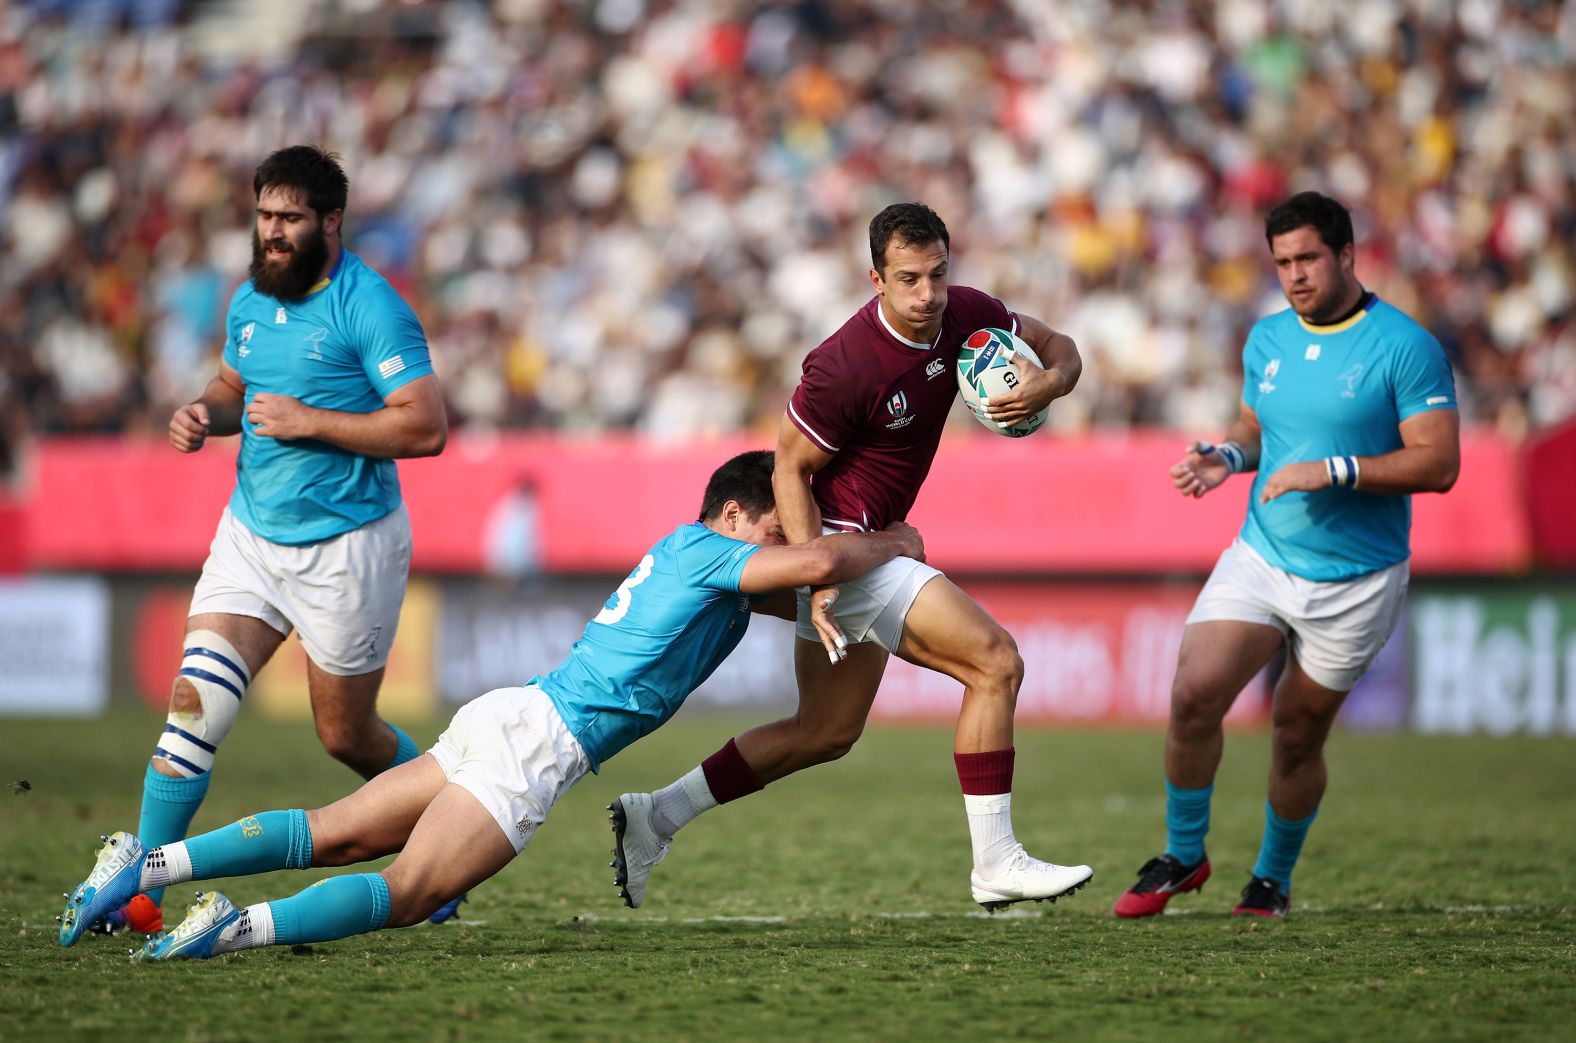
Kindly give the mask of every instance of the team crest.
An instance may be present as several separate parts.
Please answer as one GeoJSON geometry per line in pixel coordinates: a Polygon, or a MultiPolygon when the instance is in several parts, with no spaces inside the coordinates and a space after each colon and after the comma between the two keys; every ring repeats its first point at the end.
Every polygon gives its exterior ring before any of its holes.
{"type": "Polygon", "coordinates": [[[1342,398],[1356,398],[1355,386],[1364,369],[1363,363],[1356,363],[1338,377],[1338,381],[1345,384],[1345,388],[1341,393],[1342,398]]]}

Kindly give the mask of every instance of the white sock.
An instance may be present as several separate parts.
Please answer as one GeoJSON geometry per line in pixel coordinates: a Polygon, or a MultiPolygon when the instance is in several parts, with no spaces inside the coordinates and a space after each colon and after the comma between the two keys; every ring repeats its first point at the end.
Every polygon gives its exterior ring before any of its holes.
{"type": "Polygon", "coordinates": [[[181,841],[163,845],[148,852],[141,872],[139,891],[144,892],[187,881],[192,879],[192,866],[186,843],[181,841]]]}
{"type": "Polygon", "coordinates": [[[212,949],[213,955],[267,946],[273,944],[275,935],[273,918],[270,904],[265,902],[250,906],[243,910],[236,921],[221,932],[212,949]]]}
{"type": "Polygon", "coordinates": [[[702,766],[698,766],[671,784],[653,793],[654,807],[653,824],[660,833],[669,837],[700,814],[717,806],[717,802],[710,790],[702,766]]]}
{"type": "Polygon", "coordinates": [[[964,794],[964,800],[973,848],[974,868],[985,871],[1003,864],[1018,847],[1011,823],[1011,793],[991,795],[964,794]]]}

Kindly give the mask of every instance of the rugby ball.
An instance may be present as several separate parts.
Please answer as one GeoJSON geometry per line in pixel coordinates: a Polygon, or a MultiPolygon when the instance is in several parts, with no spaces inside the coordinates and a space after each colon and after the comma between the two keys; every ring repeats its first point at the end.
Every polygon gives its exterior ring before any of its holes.
{"type": "Polygon", "coordinates": [[[1000,424],[989,417],[985,410],[985,403],[989,398],[1006,393],[1018,385],[1018,376],[1012,360],[1020,354],[1036,367],[1044,366],[1025,341],[1009,331],[995,328],[985,328],[968,335],[960,352],[956,372],[957,383],[964,402],[972,414],[983,426],[997,434],[1015,438],[1031,434],[1045,424],[1049,411],[1049,406],[1030,418],[1009,426],[1000,424]]]}

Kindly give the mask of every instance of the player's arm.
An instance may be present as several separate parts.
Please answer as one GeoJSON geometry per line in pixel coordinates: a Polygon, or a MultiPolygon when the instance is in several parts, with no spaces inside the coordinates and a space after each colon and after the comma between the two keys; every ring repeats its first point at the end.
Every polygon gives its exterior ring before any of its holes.
{"type": "Polygon", "coordinates": [[[924,559],[923,541],[917,529],[899,521],[878,532],[822,535],[806,543],[761,548],[747,560],[740,576],[739,588],[742,593],[757,594],[806,586],[817,587],[855,579],[897,556],[924,559]]]}
{"type": "Polygon", "coordinates": [[[1233,473],[1256,470],[1260,461],[1262,432],[1255,410],[1242,402],[1239,415],[1228,428],[1226,439],[1218,445],[1203,441],[1190,442],[1183,458],[1169,470],[1174,485],[1182,495],[1197,498],[1221,484],[1233,473]]]}
{"type": "Polygon", "coordinates": [[[1286,464],[1267,479],[1260,500],[1265,503],[1291,491],[1313,492],[1334,487],[1352,487],[1370,493],[1400,495],[1447,491],[1454,485],[1460,469],[1459,414],[1455,409],[1436,409],[1412,415],[1399,423],[1402,448],[1381,455],[1358,457],[1347,456],[1286,464]]]}
{"type": "Polygon", "coordinates": [[[245,386],[239,372],[221,360],[218,372],[198,399],[176,409],[172,415],[169,427],[169,441],[179,451],[189,453],[199,451],[209,435],[227,436],[239,433],[244,402],[245,386]]]}
{"type": "Polygon", "coordinates": [[[1054,400],[1071,392],[1077,383],[1082,371],[1081,357],[1073,340],[1031,316],[1019,315],[1019,334],[1041,361],[1043,369],[1025,360],[1013,359],[1019,382],[1011,392],[990,398],[986,404],[986,413],[996,422],[1009,425],[1025,420],[1037,414],[1054,400]]]}
{"type": "MultiPolygon", "coordinates": [[[[789,544],[805,544],[821,536],[821,515],[811,489],[812,476],[832,461],[833,457],[803,433],[786,412],[781,424],[774,465],[773,484],[779,522],[789,544]]],[[[812,621],[830,658],[834,663],[846,657],[847,640],[835,618],[834,608],[838,593],[834,585],[824,583],[812,585],[811,612],[812,621]]]]}
{"type": "Polygon", "coordinates": [[[314,438],[367,457],[395,459],[438,455],[447,439],[447,416],[437,377],[429,372],[397,388],[384,399],[384,408],[365,413],[328,410],[308,406],[291,396],[257,393],[247,408],[247,416],[259,436],[289,440],[314,438]]]}

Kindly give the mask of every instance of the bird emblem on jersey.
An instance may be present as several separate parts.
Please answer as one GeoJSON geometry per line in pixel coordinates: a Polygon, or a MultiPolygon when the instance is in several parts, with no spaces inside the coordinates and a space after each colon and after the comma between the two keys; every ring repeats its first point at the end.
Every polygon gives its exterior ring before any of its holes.
{"type": "Polygon", "coordinates": [[[1340,396],[1344,398],[1356,398],[1355,386],[1364,369],[1364,364],[1356,363],[1340,375],[1337,380],[1346,385],[1340,396]]]}
{"type": "Polygon", "coordinates": [[[321,360],[325,357],[321,354],[322,343],[329,333],[329,329],[320,327],[313,331],[304,338],[304,342],[309,346],[307,358],[313,360],[321,360]]]}

